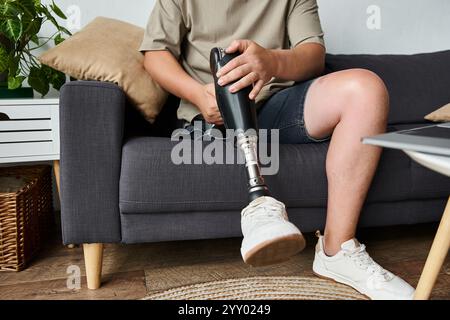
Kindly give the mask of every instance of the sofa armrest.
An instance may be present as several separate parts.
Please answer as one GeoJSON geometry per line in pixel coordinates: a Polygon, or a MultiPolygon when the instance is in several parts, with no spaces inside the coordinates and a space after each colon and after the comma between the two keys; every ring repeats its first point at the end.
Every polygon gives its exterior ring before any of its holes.
{"type": "Polygon", "coordinates": [[[119,204],[119,181],[124,129],[124,119],[126,100],[124,92],[117,86],[113,84],[93,81],[77,81],[66,84],[61,90],[60,105],[61,158],[60,167],[61,213],[63,240],[64,244],[103,243],[120,242],[121,238],[119,204]]]}

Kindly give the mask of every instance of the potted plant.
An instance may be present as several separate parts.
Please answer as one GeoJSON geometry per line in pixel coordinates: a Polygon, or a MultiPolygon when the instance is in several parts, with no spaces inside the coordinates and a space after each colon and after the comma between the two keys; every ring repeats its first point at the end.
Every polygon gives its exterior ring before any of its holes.
{"type": "Polygon", "coordinates": [[[47,94],[51,86],[59,90],[66,80],[65,74],[39,63],[33,52],[51,42],[57,45],[63,41],[66,35],[72,34],[57,22],[56,18],[67,19],[63,12],[53,1],[48,5],[42,4],[40,0],[0,0],[0,97],[33,97],[33,89],[43,96],[47,94]],[[44,37],[37,35],[44,23],[51,23],[56,30],[50,37],[44,37]],[[30,88],[25,88],[21,86],[27,78],[30,88]]]}

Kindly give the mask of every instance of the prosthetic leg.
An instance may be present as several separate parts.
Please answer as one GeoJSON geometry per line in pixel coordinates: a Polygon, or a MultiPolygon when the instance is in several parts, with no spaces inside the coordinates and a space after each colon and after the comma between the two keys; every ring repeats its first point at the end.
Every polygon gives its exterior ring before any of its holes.
{"type": "Polygon", "coordinates": [[[219,108],[226,128],[235,130],[238,148],[244,153],[247,172],[250,204],[242,210],[241,219],[242,232],[244,236],[241,248],[241,252],[244,262],[253,266],[263,266],[286,261],[305,247],[305,241],[301,233],[296,226],[289,222],[284,204],[271,197],[268,189],[261,174],[257,148],[258,139],[257,132],[256,109],[254,102],[249,99],[250,88],[246,88],[236,93],[231,93],[228,88],[233,84],[223,87],[218,85],[217,72],[238,55],[225,54],[223,49],[215,48],[211,52],[211,68],[216,85],[216,95],[219,108]]]}
{"type": "Polygon", "coordinates": [[[271,196],[268,189],[261,174],[260,166],[257,149],[258,140],[257,131],[256,107],[253,101],[248,98],[251,91],[250,87],[242,90],[236,93],[230,93],[229,88],[232,84],[225,87],[218,85],[217,72],[229,62],[239,55],[235,54],[226,54],[224,50],[220,48],[214,48],[211,52],[211,70],[214,76],[216,91],[217,102],[226,128],[235,130],[237,140],[237,146],[243,153],[247,170],[248,184],[250,202],[264,196],[271,196]]]}

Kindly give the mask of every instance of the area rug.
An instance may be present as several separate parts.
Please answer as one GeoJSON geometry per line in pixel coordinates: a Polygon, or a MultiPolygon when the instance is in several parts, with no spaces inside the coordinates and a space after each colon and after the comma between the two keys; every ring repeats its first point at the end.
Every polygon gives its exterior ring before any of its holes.
{"type": "Polygon", "coordinates": [[[171,289],[163,292],[152,294],[143,300],[367,300],[367,298],[349,287],[330,281],[313,277],[252,277],[248,278],[231,279],[204,283],[181,287],[171,289]]]}

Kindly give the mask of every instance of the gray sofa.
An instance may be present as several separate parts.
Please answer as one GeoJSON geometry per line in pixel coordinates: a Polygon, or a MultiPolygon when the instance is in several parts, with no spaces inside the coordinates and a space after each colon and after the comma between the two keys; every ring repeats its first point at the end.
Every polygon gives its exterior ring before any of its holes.
{"type": "MultiPolygon", "coordinates": [[[[138,243],[162,241],[240,237],[240,211],[246,204],[246,184],[244,167],[234,165],[173,165],[170,156],[174,143],[168,138],[177,124],[176,116],[177,98],[170,98],[163,112],[154,125],[148,124],[130,104],[122,90],[114,84],[97,82],[76,81],[67,84],[62,88],[60,105],[61,135],[61,203],[63,242],[67,244],[138,243]]],[[[365,68],[374,71],[385,81],[391,96],[391,111],[389,119],[389,130],[399,130],[423,125],[425,115],[450,101],[450,51],[417,55],[327,55],[327,72],[353,68],[365,68]]],[[[450,180],[416,164],[400,151],[385,150],[361,218],[361,226],[378,226],[420,223],[438,221],[443,211],[450,189],[450,180]]],[[[275,197],[286,203],[291,220],[305,232],[323,228],[326,214],[327,184],[325,170],[325,161],[328,143],[310,145],[282,145],[280,149],[280,170],[278,175],[267,177],[267,181],[275,197]]],[[[93,252],[86,254],[87,264],[98,263],[101,246],[97,245],[93,252]]],[[[92,267],[86,268],[93,278],[99,277],[99,270],[92,267]]],[[[90,287],[99,287],[92,282],[90,287]]]]}

